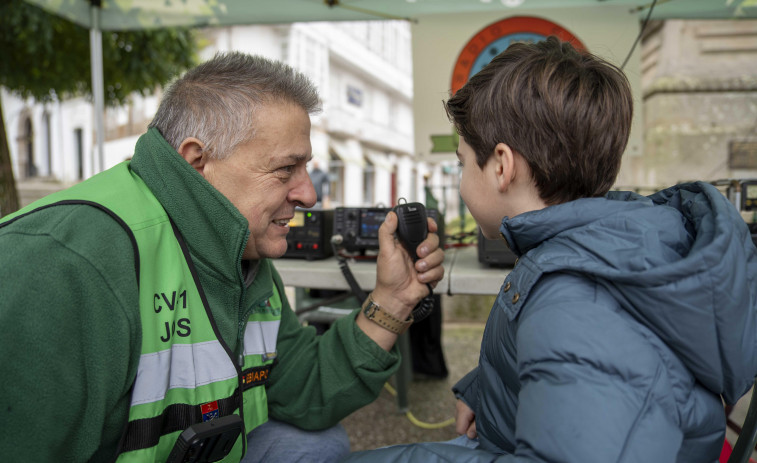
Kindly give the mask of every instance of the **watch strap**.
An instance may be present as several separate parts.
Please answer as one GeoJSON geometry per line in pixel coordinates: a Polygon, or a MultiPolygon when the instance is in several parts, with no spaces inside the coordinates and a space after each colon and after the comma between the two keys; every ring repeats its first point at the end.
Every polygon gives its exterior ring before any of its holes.
{"type": "Polygon", "coordinates": [[[404,333],[414,321],[412,313],[407,320],[402,320],[389,313],[373,300],[371,292],[362,305],[362,312],[369,320],[398,335],[404,333]]]}

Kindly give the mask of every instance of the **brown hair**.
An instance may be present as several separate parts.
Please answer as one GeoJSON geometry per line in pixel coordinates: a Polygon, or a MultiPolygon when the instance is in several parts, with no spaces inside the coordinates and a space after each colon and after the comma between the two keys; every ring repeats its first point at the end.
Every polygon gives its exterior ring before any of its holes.
{"type": "Polygon", "coordinates": [[[579,52],[567,42],[561,42],[554,36],[534,44],[517,43],[510,46],[474,76],[444,104],[448,117],[458,132],[475,151],[477,164],[482,168],[493,153],[496,144],[503,142],[522,155],[529,165],[542,200],[551,205],[583,197],[596,197],[605,195],[614,183],[629,136],[633,107],[629,83],[619,68],[587,52],[579,52]]]}

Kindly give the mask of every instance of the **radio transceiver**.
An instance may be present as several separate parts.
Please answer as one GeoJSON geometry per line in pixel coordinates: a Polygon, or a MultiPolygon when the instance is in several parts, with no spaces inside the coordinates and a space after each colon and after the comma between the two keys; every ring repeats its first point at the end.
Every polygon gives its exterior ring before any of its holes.
{"type": "Polygon", "coordinates": [[[494,267],[512,267],[517,257],[509,248],[504,239],[491,240],[484,237],[479,227],[478,232],[478,258],[479,262],[494,267]]]}
{"type": "Polygon", "coordinates": [[[282,257],[287,258],[297,258],[311,260],[323,259],[333,255],[333,250],[330,244],[334,214],[334,210],[302,210],[296,209],[292,219],[289,223],[290,229],[287,235],[287,250],[282,257]]]}
{"type": "MultiPolygon", "coordinates": [[[[343,236],[341,247],[350,252],[363,252],[367,250],[379,250],[378,231],[387,214],[393,208],[349,207],[338,207],[334,212],[333,234],[343,236]]],[[[436,221],[438,228],[437,234],[440,238],[440,246],[443,246],[444,236],[444,220],[437,209],[426,209],[427,215],[436,221]]]]}
{"type": "MultiPolygon", "coordinates": [[[[341,207],[336,209],[334,217],[334,237],[341,248],[353,252],[357,251],[363,253],[367,250],[379,250],[379,229],[389,212],[393,211],[397,216],[397,227],[394,236],[405,249],[412,260],[417,261],[416,249],[427,236],[428,232],[427,216],[432,218],[440,224],[438,230],[440,238],[444,236],[443,230],[444,220],[440,215],[438,210],[427,210],[422,203],[408,203],[403,197],[395,208],[353,208],[341,207]]],[[[427,283],[429,293],[413,309],[410,320],[420,321],[429,316],[434,310],[436,300],[433,295],[433,287],[427,283]]],[[[366,300],[367,296],[357,283],[349,268],[346,258],[339,251],[337,258],[341,269],[355,297],[359,300],[366,300]]],[[[364,305],[364,313],[371,318],[367,310],[364,305]]]]}

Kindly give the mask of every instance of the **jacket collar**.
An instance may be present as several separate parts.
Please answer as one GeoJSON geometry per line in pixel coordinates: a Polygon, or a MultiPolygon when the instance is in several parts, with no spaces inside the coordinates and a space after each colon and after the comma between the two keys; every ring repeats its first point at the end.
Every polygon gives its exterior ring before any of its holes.
{"type": "Polygon", "coordinates": [[[629,214],[634,209],[652,206],[653,202],[649,198],[630,192],[621,192],[617,195],[613,192],[606,197],[594,198],[584,198],[524,213],[511,218],[504,216],[500,228],[500,232],[513,252],[519,257],[537,246],[561,233],[574,229],[579,229],[608,217],[613,214],[629,214]]]}
{"type": "Polygon", "coordinates": [[[249,227],[246,219],[231,202],[210,184],[175,151],[154,127],[138,139],[130,167],[142,178],[175,223],[187,244],[196,264],[201,264],[205,270],[232,284],[238,284],[242,281],[241,268],[241,257],[249,236],[249,227]]]}

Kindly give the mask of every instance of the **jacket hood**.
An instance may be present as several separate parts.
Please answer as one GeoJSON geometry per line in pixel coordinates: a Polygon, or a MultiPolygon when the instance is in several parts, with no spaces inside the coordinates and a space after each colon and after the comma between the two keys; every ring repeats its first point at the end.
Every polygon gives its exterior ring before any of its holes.
{"type": "Polygon", "coordinates": [[[658,335],[679,357],[706,388],[722,396],[727,403],[734,403],[752,386],[757,370],[757,253],[747,226],[738,212],[716,188],[706,183],[698,182],[675,186],[646,197],[629,192],[612,192],[604,198],[586,198],[504,219],[500,230],[513,251],[519,256],[525,254],[545,273],[560,271],[576,271],[588,276],[610,291],[623,308],[658,335]]]}

